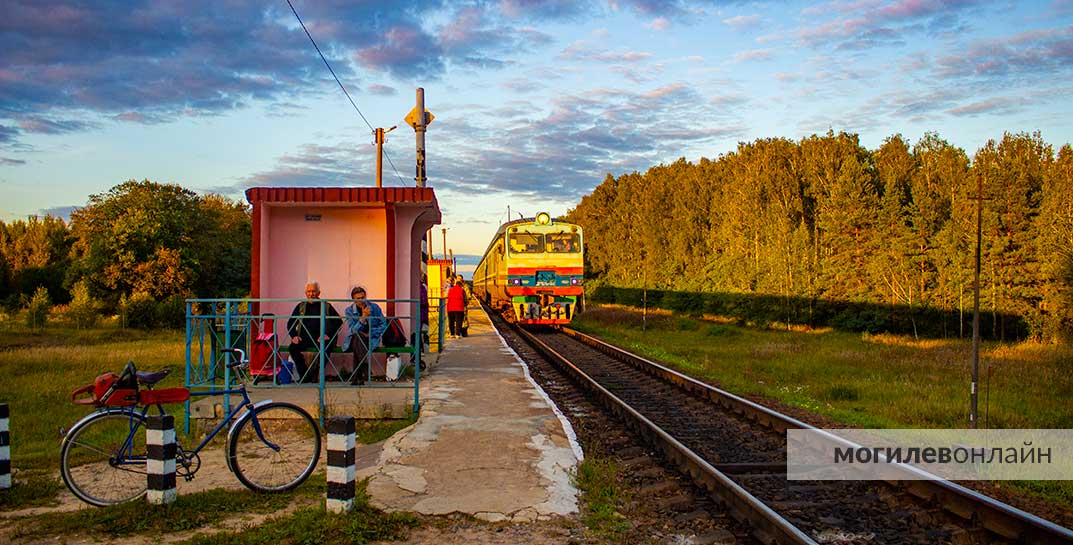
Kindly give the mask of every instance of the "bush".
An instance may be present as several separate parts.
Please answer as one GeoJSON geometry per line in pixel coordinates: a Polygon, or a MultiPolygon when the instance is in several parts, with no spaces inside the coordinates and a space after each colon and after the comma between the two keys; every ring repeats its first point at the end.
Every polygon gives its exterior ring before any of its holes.
{"type": "Polygon", "coordinates": [[[149,293],[139,292],[133,294],[128,298],[121,299],[120,306],[121,321],[125,327],[140,329],[151,329],[157,326],[158,313],[157,312],[157,303],[149,293]]]}
{"type": "Polygon", "coordinates": [[[74,324],[76,328],[81,329],[90,328],[96,325],[99,315],[99,305],[90,295],[88,287],[84,281],[80,281],[73,286],[72,291],[72,299],[68,307],[67,315],[74,324]]]}
{"type": "Polygon", "coordinates": [[[185,300],[181,295],[175,294],[158,303],[156,310],[156,323],[161,327],[172,329],[184,329],[185,325],[186,311],[185,300]]]}
{"type": "Polygon", "coordinates": [[[37,288],[29,302],[27,307],[26,322],[29,328],[33,330],[37,330],[43,328],[46,324],[49,316],[51,304],[51,300],[46,289],[42,286],[37,288]]]}

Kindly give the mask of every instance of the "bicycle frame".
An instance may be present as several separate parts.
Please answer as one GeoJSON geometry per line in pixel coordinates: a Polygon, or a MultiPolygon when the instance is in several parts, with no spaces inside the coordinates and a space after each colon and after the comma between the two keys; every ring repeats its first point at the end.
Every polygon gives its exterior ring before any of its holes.
{"type": "MultiPolygon", "coordinates": [[[[244,385],[239,388],[198,392],[191,391],[190,396],[209,396],[230,394],[243,396],[243,402],[235,406],[229,413],[194,449],[187,451],[179,447],[179,452],[196,456],[227,425],[233,421],[237,424],[237,415],[245,408],[250,411],[250,416],[253,420],[253,426],[260,440],[271,449],[278,452],[281,447],[268,441],[265,437],[254,412],[255,407],[273,402],[269,400],[264,400],[257,403],[252,403],[244,385]]],[[[145,405],[139,412],[137,407],[118,409],[110,409],[102,412],[110,412],[116,414],[127,414],[130,418],[130,430],[122,447],[118,450],[119,458],[111,461],[114,466],[145,464],[146,456],[137,456],[133,454],[134,436],[141,424],[135,424],[134,414],[139,416],[137,423],[145,419],[152,405],[145,405]]],[[[160,415],[168,414],[159,403],[156,407],[160,415]]],[[[85,418],[93,417],[100,413],[93,413],[85,418]]]]}

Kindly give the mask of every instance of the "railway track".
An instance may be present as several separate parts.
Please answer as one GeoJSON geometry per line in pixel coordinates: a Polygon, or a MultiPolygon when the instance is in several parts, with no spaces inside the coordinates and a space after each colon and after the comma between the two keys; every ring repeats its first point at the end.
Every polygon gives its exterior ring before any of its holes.
{"type": "Polygon", "coordinates": [[[861,481],[787,481],[785,474],[785,430],[809,425],[723,391],[575,331],[525,330],[514,328],[515,333],[608,410],[619,417],[654,449],[725,507],[762,543],[797,544],[833,543],[837,544],[1004,543],[1073,544],[1071,531],[948,481],[911,481],[896,483],[861,481]]]}

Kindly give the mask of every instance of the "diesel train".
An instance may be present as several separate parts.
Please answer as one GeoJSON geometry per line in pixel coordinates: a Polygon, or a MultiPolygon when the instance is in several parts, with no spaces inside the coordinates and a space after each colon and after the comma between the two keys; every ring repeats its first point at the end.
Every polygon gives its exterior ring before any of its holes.
{"type": "Polygon", "coordinates": [[[583,294],[583,239],[581,227],[575,224],[559,221],[542,212],[533,217],[510,221],[500,226],[473,274],[473,292],[490,307],[511,311],[516,322],[523,324],[568,324],[576,313],[583,294]]]}

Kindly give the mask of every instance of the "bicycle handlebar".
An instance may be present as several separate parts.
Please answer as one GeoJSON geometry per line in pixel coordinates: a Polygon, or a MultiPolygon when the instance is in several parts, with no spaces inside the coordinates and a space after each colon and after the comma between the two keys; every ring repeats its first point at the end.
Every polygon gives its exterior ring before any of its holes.
{"type": "Polygon", "coordinates": [[[238,355],[237,361],[234,361],[228,364],[228,366],[233,368],[241,365],[247,362],[246,357],[246,353],[242,349],[236,348],[223,348],[220,353],[237,353],[238,355]]]}

